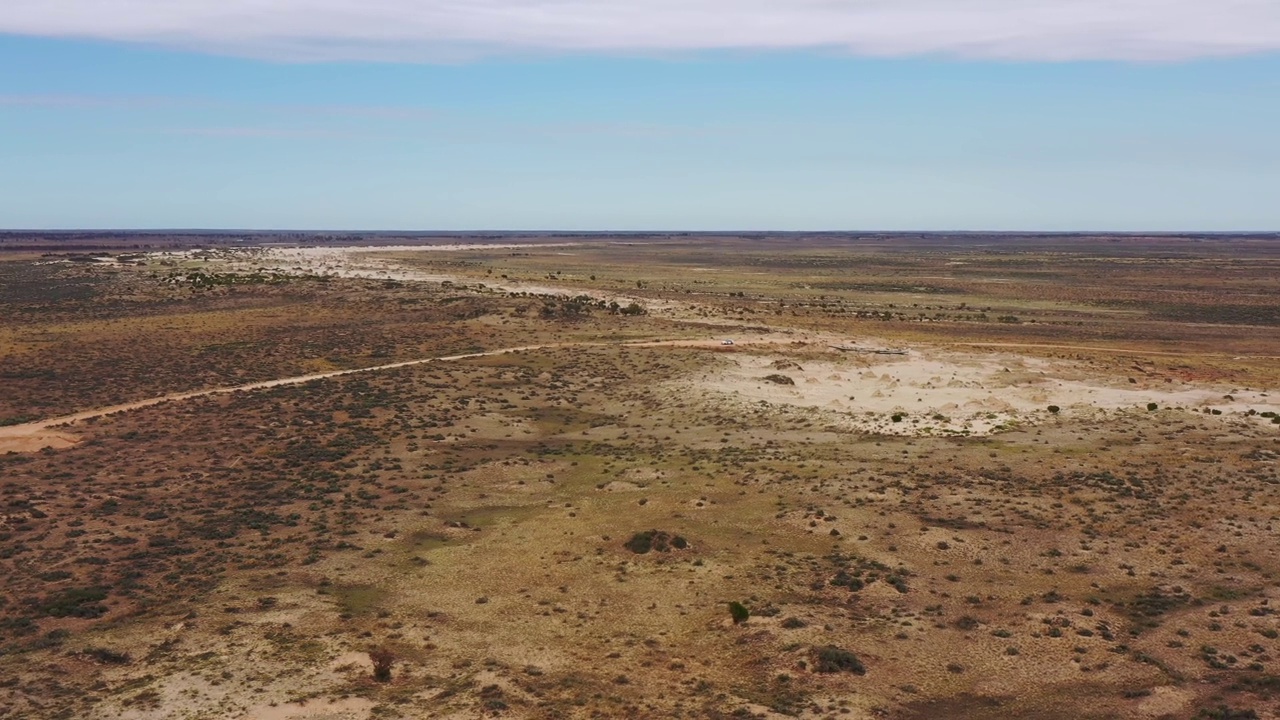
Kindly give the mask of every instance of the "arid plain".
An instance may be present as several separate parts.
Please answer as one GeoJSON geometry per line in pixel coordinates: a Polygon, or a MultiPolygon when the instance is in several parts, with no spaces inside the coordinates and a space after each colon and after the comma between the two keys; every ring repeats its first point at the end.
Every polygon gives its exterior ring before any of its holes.
{"type": "Polygon", "coordinates": [[[279,720],[406,718],[1280,718],[1280,236],[751,235],[399,237],[149,235],[0,237],[0,717],[279,720]]]}

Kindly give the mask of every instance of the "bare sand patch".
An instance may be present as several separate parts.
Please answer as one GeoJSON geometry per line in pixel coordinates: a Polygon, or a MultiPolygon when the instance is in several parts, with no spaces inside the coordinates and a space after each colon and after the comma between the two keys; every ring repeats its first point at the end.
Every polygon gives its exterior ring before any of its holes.
{"type": "Polygon", "coordinates": [[[318,700],[305,703],[286,703],[274,705],[261,705],[251,709],[239,720],[361,720],[368,717],[375,703],[361,698],[348,698],[339,700],[329,701],[318,700]]]}
{"type": "Polygon", "coordinates": [[[833,355],[822,359],[805,358],[799,361],[774,355],[744,354],[728,355],[718,369],[668,385],[674,391],[758,409],[763,406],[812,408],[821,411],[824,421],[859,431],[896,435],[958,434],[981,435],[1043,421],[1051,416],[1050,405],[1068,414],[1144,409],[1152,402],[1158,407],[1262,419],[1245,413],[1280,410],[1280,394],[1263,390],[1130,381],[1126,375],[1107,375],[1082,364],[1009,354],[975,354],[915,348],[904,356],[833,355]],[[794,384],[779,383],[777,375],[789,377],[794,384]]]}
{"type": "Polygon", "coordinates": [[[80,442],[80,438],[69,433],[47,429],[32,430],[19,426],[6,433],[9,428],[0,428],[0,454],[12,452],[24,453],[35,452],[48,448],[59,450],[72,447],[80,442]]]}
{"type": "Polygon", "coordinates": [[[1140,702],[1137,709],[1139,714],[1143,717],[1168,717],[1187,714],[1190,707],[1195,699],[1195,694],[1190,691],[1172,686],[1160,686],[1151,689],[1151,694],[1140,702]]]}

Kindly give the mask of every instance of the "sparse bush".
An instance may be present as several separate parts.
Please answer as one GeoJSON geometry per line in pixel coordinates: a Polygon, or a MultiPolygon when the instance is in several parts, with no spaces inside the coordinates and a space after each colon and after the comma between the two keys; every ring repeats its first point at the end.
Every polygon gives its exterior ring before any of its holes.
{"type": "Polygon", "coordinates": [[[746,606],[737,601],[732,601],[728,603],[729,612],[735,625],[744,623],[750,618],[750,612],[746,606]]]}
{"type": "Polygon", "coordinates": [[[1047,409],[1049,413],[1054,414],[1058,414],[1062,408],[1056,405],[1049,405],[1047,409]]]}
{"type": "Polygon", "coordinates": [[[1233,709],[1225,705],[1220,705],[1215,708],[1209,708],[1200,710],[1194,717],[1198,720],[1257,720],[1258,717],[1257,712],[1251,709],[1245,710],[1239,710],[1233,709]]]}
{"type": "Polygon", "coordinates": [[[369,657],[373,664],[373,677],[376,682],[390,682],[392,678],[392,667],[396,659],[393,653],[387,647],[379,647],[369,651],[369,657]]]}
{"type": "Polygon", "coordinates": [[[816,649],[814,659],[814,668],[816,672],[825,673],[848,672],[859,675],[865,675],[866,671],[865,666],[855,654],[847,650],[834,646],[829,645],[816,649]]]}
{"type": "Polygon", "coordinates": [[[83,651],[84,655],[97,661],[104,664],[125,664],[129,663],[131,659],[128,653],[116,651],[108,648],[98,647],[93,648],[88,648],[83,651]]]}
{"type": "Polygon", "coordinates": [[[655,529],[634,534],[623,546],[637,554],[645,554],[651,551],[664,552],[669,552],[673,549],[679,550],[688,549],[688,541],[681,536],[655,529]]]}

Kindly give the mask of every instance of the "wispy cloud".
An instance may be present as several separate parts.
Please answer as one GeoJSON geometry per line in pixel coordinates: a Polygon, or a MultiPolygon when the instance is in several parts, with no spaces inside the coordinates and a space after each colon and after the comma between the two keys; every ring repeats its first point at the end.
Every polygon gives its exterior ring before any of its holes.
{"type": "Polygon", "coordinates": [[[0,94],[0,107],[69,109],[76,110],[122,109],[127,110],[164,108],[263,112],[293,116],[302,115],[313,117],[348,117],[394,121],[431,120],[440,118],[440,112],[432,108],[408,106],[335,104],[236,103],[203,98],[160,96],[132,96],[39,94],[11,95],[0,94]]]}
{"type": "Polygon", "coordinates": [[[347,138],[359,137],[359,134],[340,131],[311,128],[288,128],[242,126],[238,127],[202,127],[174,128],[164,131],[170,134],[188,136],[215,138],[254,139],[260,138],[281,139],[347,138]]]}
{"type": "Polygon", "coordinates": [[[989,59],[1162,61],[1280,51],[1280,2],[1273,0],[28,0],[5,0],[0,8],[0,32],[41,36],[78,37],[161,44],[199,50],[294,60],[449,60],[493,54],[541,52],[638,53],[724,49],[776,49],[821,48],[868,56],[938,55],[989,59]]]}
{"type": "Polygon", "coordinates": [[[0,107],[52,108],[65,109],[104,109],[108,108],[139,109],[174,106],[180,103],[189,105],[190,102],[172,98],[158,97],[75,95],[32,94],[30,95],[0,95],[0,107]]]}

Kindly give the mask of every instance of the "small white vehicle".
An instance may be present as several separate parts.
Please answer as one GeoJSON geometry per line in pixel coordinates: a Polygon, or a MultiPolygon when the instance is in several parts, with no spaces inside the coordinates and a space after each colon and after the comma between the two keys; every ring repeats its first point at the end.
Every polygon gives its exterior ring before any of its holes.
{"type": "Polygon", "coordinates": [[[732,346],[735,344],[733,340],[729,339],[725,339],[721,341],[721,345],[724,346],[732,346]]]}

